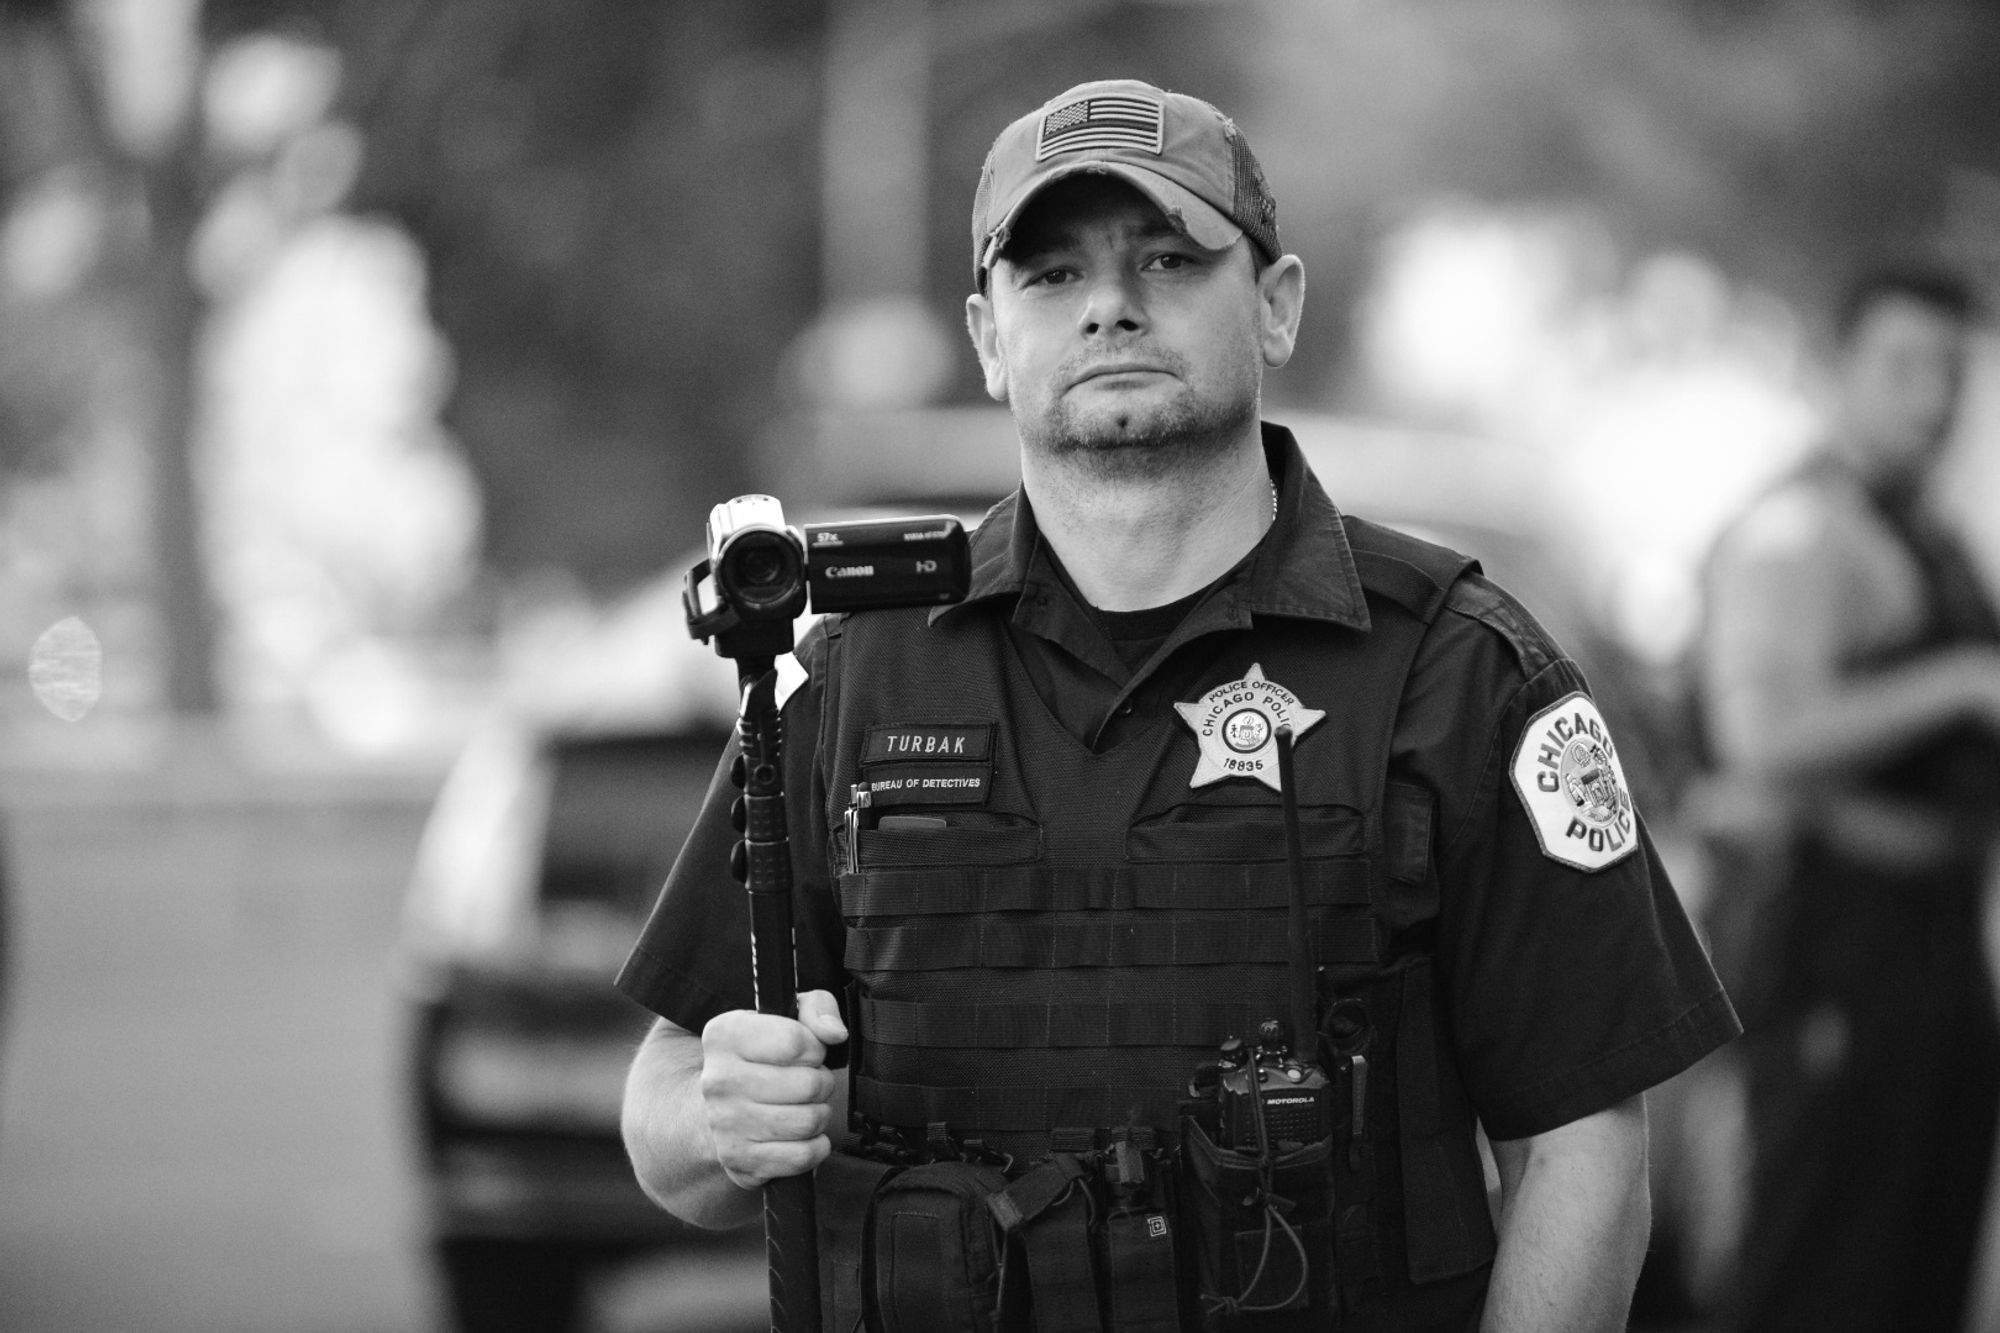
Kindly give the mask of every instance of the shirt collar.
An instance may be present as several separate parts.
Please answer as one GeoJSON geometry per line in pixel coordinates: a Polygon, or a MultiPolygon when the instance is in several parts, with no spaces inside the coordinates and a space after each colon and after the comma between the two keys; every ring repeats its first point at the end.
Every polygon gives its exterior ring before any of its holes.
{"type": "MultiPolygon", "coordinates": [[[[1264,453],[1278,488],[1276,520],[1259,544],[1254,560],[1197,612],[1207,621],[1218,614],[1247,628],[1252,615],[1270,615],[1322,621],[1366,631],[1371,621],[1341,515],[1312,472],[1290,430],[1267,422],[1261,425],[1264,453]]],[[[993,508],[972,535],[969,590],[960,607],[1028,592],[1037,601],[1069,600],[1041,539],[1027,496],[1019,488],[993,508]]],[[[931,611],[932,622],[957,608],[944,605],[931,611]]]]}

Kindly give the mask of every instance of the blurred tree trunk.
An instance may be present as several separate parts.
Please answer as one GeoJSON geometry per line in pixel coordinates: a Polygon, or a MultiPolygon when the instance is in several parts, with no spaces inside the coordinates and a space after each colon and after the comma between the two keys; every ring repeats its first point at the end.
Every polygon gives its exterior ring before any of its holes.
{"type": "Polygon", "coordinates": [[[186,133],[154,160],[141,163],[151,231],[143,293],[150,336],[153,382],[146,431],[152,463],[154,583],[164,660],[163,684],[167,706],[179,716],[209,716],[220,710],[215,660],[215,608],[202,547],[201,499],[195,478],[194,453],[197,359],[203,304],[193,280],[189,251],[203,208],[202,166],[195,137],[186,133]]]}
{"type": "Polygon", "coordinates": [[[74,72],[80,110],[107,171],[134,181],[146,207],[146,239],[114,278],[127,288],[137,317],[140,394],[136,419],[150,465],[151,574],[164,704],[179,717],[210,717],[221,707],[215,660],[216,610],[202,548],[201,498],[194,467],[198,350],[204,307],[191,265],[191,245],[206,204],[207,184],[199,117],[202,0],[67,0],[64,46],[74,72]]]}

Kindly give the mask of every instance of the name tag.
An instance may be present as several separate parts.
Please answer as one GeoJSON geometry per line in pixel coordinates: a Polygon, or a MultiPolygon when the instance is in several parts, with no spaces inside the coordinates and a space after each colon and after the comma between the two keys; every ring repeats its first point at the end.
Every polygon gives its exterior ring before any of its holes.
{"type": "Polygon", "coordinates": [[[861,761],[865,765],[888,762],[929,761],[987,761],[991,758],[994,723],[976,724],[894,724],[871,727],[868,731],[861,761]]]}
{"type": "Polygon", "coordinates": [[[983,723],[909,723],[877,725],[867,731],[862,754],[862,778],[869,786],[876,805],[939,804],[982,804],[992,795],[995,723],[983,723]]]}

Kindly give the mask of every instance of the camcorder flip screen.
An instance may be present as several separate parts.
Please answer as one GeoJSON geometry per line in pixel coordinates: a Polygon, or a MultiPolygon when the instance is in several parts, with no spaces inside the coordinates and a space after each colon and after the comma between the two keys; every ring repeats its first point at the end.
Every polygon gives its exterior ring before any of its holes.
{"type": "Polygon", "coordinates": [[[812,610],[822,613],[954,602],[962,598],[969,581],[969,544],[963,525],[949,514],[805,525],[806,571],[812,610]]]}

